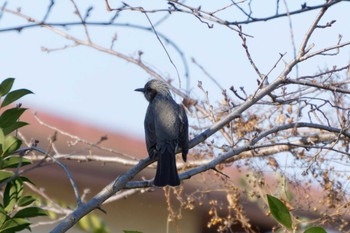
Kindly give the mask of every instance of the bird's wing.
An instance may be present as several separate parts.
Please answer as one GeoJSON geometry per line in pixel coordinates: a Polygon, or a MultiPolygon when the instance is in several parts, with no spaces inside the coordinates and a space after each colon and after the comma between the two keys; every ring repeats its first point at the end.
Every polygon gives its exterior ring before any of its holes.
{"type": "Polygon", "coordinates": [[[179,140],[179,146],[181,147],[182,151],[182,158],[186,163],[188,150],[189,145],[188,126],[188,121],[186,113],[184,107],[181,105],[179,105],[179,117],[180,121],[179,140]]]}
{"type": "Polygon", "coordinates": [[[155,129],[154,118],[153,109],[151,105],[149,105],[147,109],[147,110],[144,123],[145,133],[145,138],[147,150],[150,157],[152,158],[155,156],[156,152],[156,136],[155,129]]]}

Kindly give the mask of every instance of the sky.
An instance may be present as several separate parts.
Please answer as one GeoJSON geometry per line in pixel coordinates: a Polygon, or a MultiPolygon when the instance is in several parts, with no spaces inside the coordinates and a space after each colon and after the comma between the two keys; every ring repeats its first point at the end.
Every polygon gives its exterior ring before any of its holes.
{"type": "MultiPolygon", "coordinates": [[[[143,86],[152,77],[140,68],[117,57],[103,53],[88,47],[80,46],[64,49],[60,49],[73,43],[45,28],[36,27],[18,32],[0,32],[0,80],[10,77],[16,78],[15,88],[28,88],[36,94],[24,97],[23,103],[34,112],[49,113],[112,131],[125,133],[131,136],[143,137],[143,120],[148,103],[141,94],[132,90],[143,86]],[[41,48],[57,50],[46,53],[41,48]]],[[[257,77],[245,55],[241,40],[237,33],[217,24],[211,29],[190,14],[172,14],[172,15],[156,27],[157,32],[165,35],[175,43],[184,54],[189,66],[189,87],[185,85],[185,69],[178,53],[164,41],[167,50],[179,73],[183,89],[187,89],[191,97],[203,99],[203,95],[196,85],[201,80],[204,88],[209,91],[209,98],[214,103],[222,98],[220,88],[191,61],[193,57],[224,89],[228,89],[233,85],[237,88],[243,86],[248,94],[252,93],[257,86],[257,77]]],[[[92,27],[88,27],[92,41],[104,47],[110,48],[112,38],[116,33],[117,39],[114,44],[114,49],[128,55],[136,57],[139,51],[143,51],[142,60],[151,67],[156,69],[163,77],[173,79],[174,86],[179,86],[177,74],[166,53],[154,33],[126,27],[92,27]]],[[[288,17],[243,26],[244,33],[254,36],[247,41],[252,56],[262,73],[267,73],[272,67],[282,53],[287,53],[283,60],[269,77],[273,79],[282,71],[284,63],[293,58],[293,47],[291,41],[291,29],[288,17]]],[[[350,39],[349,20],[350,4],[344,1],[328,11],[322,22],[336,20],[332,27],[322,30],[318,30],[311,40],[315,45],[315,50],[338,42],[338,35],[342,34],[344,42],[350,39]]],[[[336,57],[320,57],[298,67],[299,75],[315,72],[327,66],[346,66],[350,60],[349,47],[336,57]]],[[[20,7],[22,13],[38,19],[43,18],[50,1],[28,1],[12,0],[7,2],[6,8],[14,10],[20,7]]],[[[71,1],[61,0],[55,4],[46,22],[66,22],[79,21],[71,1]]],[[[317,10],[291,17],[293,35],[297,49],[305,33],[318,12],[317,10]]],[[[88,21],[108,21],[115,12],[107,12],[103,1],[87,1],[75,1],[83,15],[88,6],[95,6],[88,21]]],[[[134,24],[149,27],[150,25],[145,15],[135,11],[127,11],[121,13],[115,22],[134,24]]],[[[275,1],[263,1],[255,0],[252,6],[256,16],[268,16],[276,12],[275,1]]],[[[0,29],[27,24],[25,20],[3,12],[0,22],[0,29]]],[[[133,6],[142,6],[146,9],[167,7],[166,1],[126,1],[133,6]]],[[[230,3],[230,1],[200,1],[203,9],[217,9],[230,3]]],[[[81,27],[69,27],[66,32],[84,40],[86,37],[81,27]]],[[[234,9],[222,12],[222,16],[233,20],[242,18],[241,13],[234,9]]],[[[287,1],[289,10],[298,9],[304,1],[287,1]]],[[[154,23],[167,14],[165,13],[149,14],[149,18],[154,23]]],[[[114,6],[111,1],[111,7],[121,6],[118,0],[114,6]]],[[[310,1],[315,5],[325,1],[310,1]]],[[[285,7],[281,1],[281,12],[285,7]]],[[[4,1],[0,0],[0,6],[4,5],[4,1]]],[[[176,97],[177,103],[182,100],[176,97]]]]}

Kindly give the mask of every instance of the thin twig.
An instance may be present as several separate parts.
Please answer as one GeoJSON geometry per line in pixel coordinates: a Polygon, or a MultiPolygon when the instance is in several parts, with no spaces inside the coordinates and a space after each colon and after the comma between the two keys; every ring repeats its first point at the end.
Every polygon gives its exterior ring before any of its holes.
{"type": "Polygon", "coordinates": [[[44,155],[49,157],[51,159],[62,168],[65,172],[73,188],[73,189],[76,199],[78,206],[81,206],[82,204],[82,203],[78,188],[75,182],[71,173],[67,167],[60,161],[53,156],[42,149],[41,148],[34,146],[32,146],[28,148],[23,148],[15,152],[19,154],[28,152],[29,151],[35,151],[39,152],[44,155]]]}
{"type": "Polygon", "coordinates": [[[176,71],[179,83],[179,87],[181,90],[181,80],[177,67],[173,61],[170,55],[160,38],[149,17],[147,13],[144,12],[144,14],[146,17],[151,26],[152,29],[157,38],[157,39],[160,43],[166,53],[168,58],[175,70],[176,71]]]}
{"type": "Polygon", "coordinates": [[[75,2],[75,0],[70,0],[72,3],[75,9],[75,12],[81,21],[82,24],[85,32],[85,34],[87,38],[88,42],[91,42],[91,40],[87,27],[85,23],[85,20],[83,18],[77,5],[75,2]]]}
{"type": "MultiPolygon", "coordinates": [[[[38,122],[40,124],[55,131],[60,133],[61,134],[69,137],[70,138],[75,140],[75,141],[83,143],[92,147],[98,148],[99,149],[117,154],[123,156],[131,160],[132,160],[136,161],[137,159],[136,158],[129,155],[121,152],[114,149],[109,148],[98,145],[100,143],[92,143],[87,140],[81,138],[77,136],[73,135],[58,128],[50,125],[41,120],[39,116],[38,116],[35,112],[34,117],[38,122]]],[[[128,163],[129,160],[128,161],[120,158],[120,162],[123,163],[128,163]]],[[[117,160],[119,159],[117,158],[116,158],[117,160]]]]}

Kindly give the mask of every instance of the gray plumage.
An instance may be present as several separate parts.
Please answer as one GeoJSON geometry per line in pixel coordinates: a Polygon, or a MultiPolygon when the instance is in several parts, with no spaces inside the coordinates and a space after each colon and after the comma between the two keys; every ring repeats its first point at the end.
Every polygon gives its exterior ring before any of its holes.
{"type": "Polygon", "coordinates": [[[156,174],[154,181],[154,185],[159,186],[165,186],[167,185],[176,186],[180,184],[176,166],[176,152],[179,147],[182,151],[182,159],[186,162],[188,150],[188,120],[184,108],[176,103],[171,96],[169,89],[166,83],[158,80],[151,80],[145,84],[144,88],[135,89],[135,91],[143,92],[144,96],[149,102],[144,122],[146,146],[150,157],[158,156],[158,162],[156,174]]]}

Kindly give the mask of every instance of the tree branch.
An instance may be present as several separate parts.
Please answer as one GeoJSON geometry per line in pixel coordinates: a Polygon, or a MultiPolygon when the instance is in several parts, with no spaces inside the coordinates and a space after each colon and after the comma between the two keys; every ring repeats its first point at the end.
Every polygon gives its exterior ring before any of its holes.
{"type": "Polygon", "coordinates": [[[303,80],[287,79],[285,82],[285,83],[302,85],[317,88],[334,92],[346,94],[350,94],[350,90],[342,88],[340,88],[331,83],[332,84],[319,83],[311,81],[303,80]]]}

